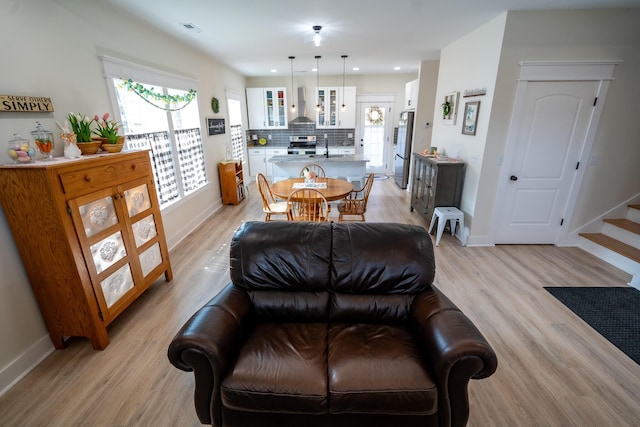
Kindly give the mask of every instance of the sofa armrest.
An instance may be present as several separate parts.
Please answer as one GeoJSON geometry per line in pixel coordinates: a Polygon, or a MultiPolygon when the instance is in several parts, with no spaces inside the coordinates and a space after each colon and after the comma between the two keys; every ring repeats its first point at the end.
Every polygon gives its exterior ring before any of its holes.
{"type": "Polygon", "coordinates": [[[203,424],[221,425],[220,383],[227,370],[233,362],[251,321],[251,305],[248,293],[230,283],[226,288],[193,315],[178,332],[170,344],[168,351],[168,358],[173,365],[181,370],[194,372],[195,382],[194,398],[197,415],[203,424]]]}
{"type": "Polygon", "coordinates": [[[467,422],[469,409],[467,389],[468,380],[485,378],[494,373],[497,368],[497,359],[496,354],[477,328],[453,303],[432,285],[432,289],[416,296],[411,307],[411,315],[413,326],[429,364],[429,369],[437,383],[439,394],[439,412],[444,419],[450,419],[442,425],[463,426],[467,422]]]}

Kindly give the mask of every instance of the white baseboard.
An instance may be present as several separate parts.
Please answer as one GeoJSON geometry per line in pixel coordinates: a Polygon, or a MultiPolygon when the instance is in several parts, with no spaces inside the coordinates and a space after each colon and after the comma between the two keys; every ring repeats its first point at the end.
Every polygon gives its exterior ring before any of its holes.
{"type": "Polygon", "coordinates": [[[48,334],[37,341],[28,349],[22,354],[0,371],[0,397],[4,394],[55,350],[55,349],[48,334]]]}

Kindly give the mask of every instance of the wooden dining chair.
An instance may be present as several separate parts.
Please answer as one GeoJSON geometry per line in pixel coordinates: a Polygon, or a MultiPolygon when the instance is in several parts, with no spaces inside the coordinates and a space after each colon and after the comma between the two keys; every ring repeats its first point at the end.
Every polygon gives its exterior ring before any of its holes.
{"type": "Polygon", "coordinates": [[[316,177],[319,178],[325,178],[326,176],[325,170],[319,165],[315,164],[307,164],[301,169],[300,173],[300,177],[305,177],[304,173],[307,170],[315,172],[316,177]]]}
{"type": "Polygon", "coordinates": [[[286,219],[290,219],[290,211],[288,201],[278,201],[273,195],[266,177],[262,173],[258,173],[256,178],[263,205],[263,211],[265,214],[265,222],[271,221],[271,215],[286,215],[286,219]]]}
{"type": "Polygon", "coordinates": [[[352,219],[349,221],[361,221],[365,222],[365,215],[369,196],[374,180],[374,174],[370,173],[362,189],[354,190],[338,204],[339,218],[339,222],[347,221],[343,216],[359,216],[361,219],[352,219]]]}
{"type": "Polygon", "coordinates": [[[328,221],[328,204],[326,199],[321,192],[315,189],[304,188],[295,190],[289,195],[288,200],[290,212],[290,219],[294,221],[301,221],[324,222],[328,221]]]}

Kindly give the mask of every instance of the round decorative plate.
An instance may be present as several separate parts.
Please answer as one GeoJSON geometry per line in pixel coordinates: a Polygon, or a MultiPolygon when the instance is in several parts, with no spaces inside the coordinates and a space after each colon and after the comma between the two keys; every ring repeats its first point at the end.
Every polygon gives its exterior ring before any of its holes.
{"type": "Polygon", "coordinates": [[[267,142],[265,138],[260,138],[258,142],[259,142],[259,144],[264,146],[264,144],[265,146],[267,142]]]}

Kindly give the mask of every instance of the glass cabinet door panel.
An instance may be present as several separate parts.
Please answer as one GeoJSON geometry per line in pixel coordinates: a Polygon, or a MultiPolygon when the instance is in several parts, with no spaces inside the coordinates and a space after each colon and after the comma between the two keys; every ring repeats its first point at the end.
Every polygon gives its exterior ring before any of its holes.
{"type": "Polygon", "coordinates": [[[129,264],[126,264],[100,283],[106,303],[109,308],[111,306],[116,302],[129,290],[133,288],[134,284],[129,264]]]}
{"type": "Polygon", "coordinates": [[[109,227],[110,226],[118,223],[118,218],[114,206],[112,197],[108,196],[88,203],[83,205],[79,206],[79,210],[86,236],[89,237],[109,227]]]}
{"type": "Polygon", "coordinates": [[[277,90],[278,100],[278,104],[277,121],[276,125],[281,127],[286,125],[286,109],[284,96],[284,92],[283,90],[279,90],[278,92],[277,90]]]}
{"type": "Polygon", "coordinates": [[[144,184],[124,191],[125,199],[129,215],[131,217],[151,207],[151,203],[147,186],[148,185],[144,184]]]}
{"type": "Polygon", "coordinates": [[[145,243],[156,236],[157,232],[154,219],[153,214],[148,216],[137,222],[132,225],[135,241],[136,247],[140,247],[145,243]]]}
{"type": "Polygon", "coordinates": [[[328,121],[329,121],[328,125],[333,126],[337,126],[337,90],[331,89],[333,90],[329,90],[329,116],[328,121]]]}
{"type": "Polygon", "coordinates": [[[126,256],[126,249],[123,242],[122,233],[119,231],[112,235],[90,246],[93,260],[97,273],[100,273],[119,260],[126,256]]]}
{"type": "Polygon", "coordinates": [[[275,122],[275,118],[276,112],[275,114],[274,94],[272,90],[266,90],[265,93],[266,104],[267,114],[267,123],[269,127],[273,127],[276,123],[275,122]]]}
{"type": "Polygon", "coordinates": [[[159,243],[156,243],[145,251],[141,253],[139,258],[143,274],[146,277],[153,269],[159,265],[162,261],[159,243]]]}

